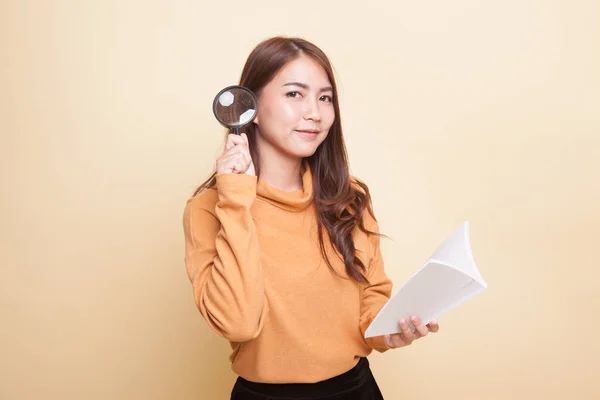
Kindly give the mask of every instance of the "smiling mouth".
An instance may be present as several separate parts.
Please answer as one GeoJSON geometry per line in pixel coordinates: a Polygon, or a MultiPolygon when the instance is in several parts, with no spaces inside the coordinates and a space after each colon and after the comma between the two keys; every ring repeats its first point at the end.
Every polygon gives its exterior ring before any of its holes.
{"type": "Polygon", "coordinates": [[[315,135],[319,133],[319,131],[317,130],[296,130],[297,132],[310,135],[315,135]]]}

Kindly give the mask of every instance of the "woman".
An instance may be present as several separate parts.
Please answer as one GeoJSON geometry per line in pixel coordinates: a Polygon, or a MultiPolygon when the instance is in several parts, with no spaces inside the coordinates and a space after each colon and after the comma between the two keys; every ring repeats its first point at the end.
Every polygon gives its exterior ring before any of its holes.
{"type": "Polygon", "coordinates": [[[303,39],[276,37],[262,42],[249,54],[239,84],[252,90],[260,100],[257,117],[241,136],[228,134],[224,151],[217,159],[215,172],[187,202],[184,214],[187,271],[192,284],[196,304],[212,330],[230,341],[232,369],[239,376],[232,390],[231,399],[383,399],[365,358],[374,350],[381,352],[408,345],[414,340],[440,328],[435,321],[426,325],[413,316],[414,334],[405,320],[400,321],[401,333],[365,339],[364,332],[390,296],[392,284],[385,273],[379,245],[379,233],[367,185],[350,175],[342,131],[335,79],[329,60],[319,48],[303,39]]]}

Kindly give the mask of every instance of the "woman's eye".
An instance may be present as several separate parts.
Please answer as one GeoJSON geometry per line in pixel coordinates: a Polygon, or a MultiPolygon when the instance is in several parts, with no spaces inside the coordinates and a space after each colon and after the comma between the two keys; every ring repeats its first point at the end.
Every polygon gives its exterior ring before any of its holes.
{"type": "Polygon", "coordinates": [[[291,97],[295,98],[299,96],[300,94],[299,92],[295,91],[291,92],[286,93],[287,97],[291,97]]]}
{"type": "Polygon", "coordinates": [[[333,101],[332,97],[327,95],[325,95],[321,97],[321,100],[323,100],[330,103],[333,101]]]}

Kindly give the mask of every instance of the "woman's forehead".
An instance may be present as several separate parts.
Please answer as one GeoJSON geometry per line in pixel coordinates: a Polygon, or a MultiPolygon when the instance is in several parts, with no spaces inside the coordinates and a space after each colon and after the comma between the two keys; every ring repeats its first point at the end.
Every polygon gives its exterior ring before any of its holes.
{"type": "Polygon", "coordinates": [[[309,88],[318,90],[323,87],[331,86],[331,83],[324,68],[320,64],[310,57],[302,56],[287,63],[274,78],[273,82],[280,86],[293,82],[303,84],[309,86],[309,88]]]}

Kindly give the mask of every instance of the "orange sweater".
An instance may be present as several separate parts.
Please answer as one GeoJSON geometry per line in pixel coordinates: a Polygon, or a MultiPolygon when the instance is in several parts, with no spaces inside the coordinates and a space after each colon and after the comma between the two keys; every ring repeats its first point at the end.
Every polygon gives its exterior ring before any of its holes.
{"type": "MultiPolygon", "coordinates": [[[[355,247],[361,250],[360,256],[367,268],[368,286],[334,275],[323,259],[319,248],[315,210],[312,204],[312,176],[308,164],[304,163],[303,190],[284,192],[253,176],[242,174],[217,174],[217,188],[207,190],[188,200],[184,211],[185,261],[197,306],[210,327],[218,334],[229,340],[233,351],[230,358],[235,373],[250,381],[270,383],[310,383],[326,379],[345,372],[355,366],[359,358],[369,355],[373,349],[382,352],[388,350],[382,336],[364,339],[364,331],[391,295],[392,283],[385,274],[378,237],[355,232],[355,247]]],[[[324,231],[324,235],[333,267],[347,278],[343,262],[336,256],[324,231]]],[[[378,223],[366,212],[365,222],[367,229],[378,232],[378,223]]]]}

